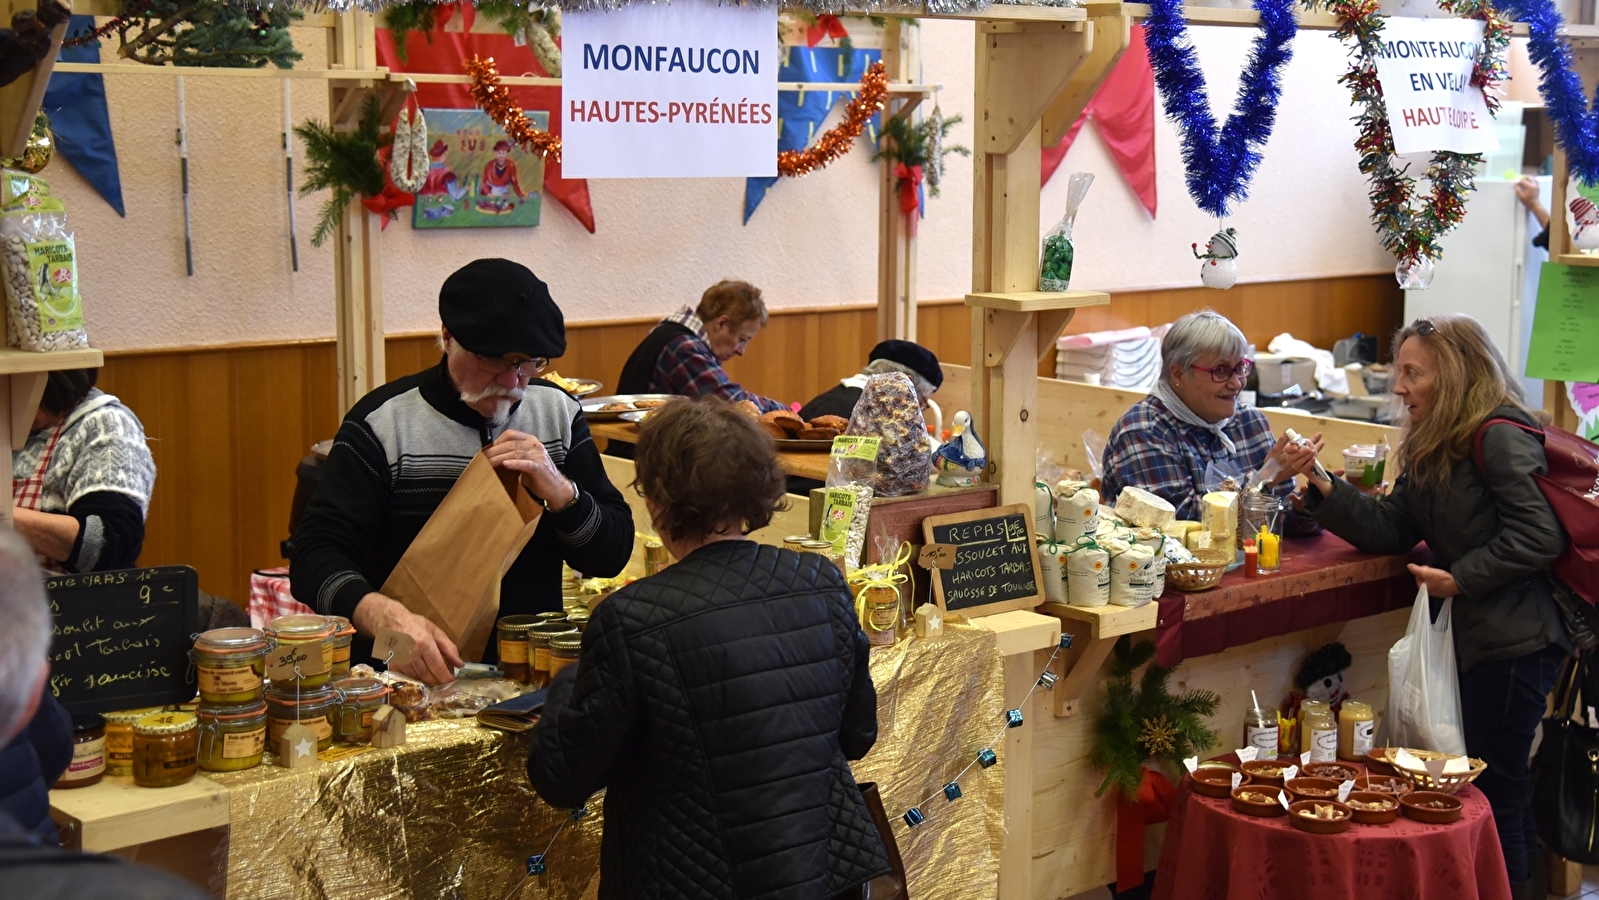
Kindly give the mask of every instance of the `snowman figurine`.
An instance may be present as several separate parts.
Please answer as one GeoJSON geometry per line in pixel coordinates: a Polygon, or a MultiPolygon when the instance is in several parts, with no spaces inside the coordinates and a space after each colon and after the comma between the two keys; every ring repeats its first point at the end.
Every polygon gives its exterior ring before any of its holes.
{"type": "Polygon", "coordinates": [[[1579,195],[1573,198],[1568,205],[1571,215],[1571,237],[1574,248],[1581,251],[1599,249],[1599,206],[1587,198],[1579,195]]]}
{"type": "Polygon", "coordinates": [[[1218,232],[1208,241],[1206,254],[1198,253],[1197,243],[1192,245],[1193,252],[1196,259],[1202,260],[1201,277],[1202,283],[1209,288],[1224,290],[1233,286],[1237,278],[1236,258],[1238,254],[1235,228],[1229,227],[1218,232]]]}

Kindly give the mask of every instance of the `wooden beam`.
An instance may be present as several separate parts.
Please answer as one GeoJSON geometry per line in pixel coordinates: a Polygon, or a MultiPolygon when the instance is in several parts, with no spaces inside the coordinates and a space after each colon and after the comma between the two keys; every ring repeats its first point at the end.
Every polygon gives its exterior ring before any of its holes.
{"type": "Polygon", "coordinates": [[[1014,153],[1048,107],[1064,89],[1085,58],[1094,39],[1092,23],[1062,22],[1058,23],[982,23],[977,28],[980,42],[977,109],[979,150],[988,154],[1014,153]]]}
{"type": "Polygon", "coordinates": [[[1044,147],[1053,147],[1059,144],[1118,62],[1130,43],[1132,19],[1129,15],[1115,15],[1092,19],[1095,27],[1093,46],[1083,63],[1070,78],[1065,87],[1043,114],[1041,142],[1044,147]]]}
{"type": "Polygon", "coordinates": [[[12,451],[20,451],[25,446],[48,379],[48,372],[29,372],[10,376],[10,403],[13,410],[10,439],[12,451]]]}
{"type": "MultiPolygon", "coordinates": [[[[879,162],[877,338],[915,341],[917,337],[917,246],[911,223],[900,209],[898,183],[893,162],[886,158],[879,162]]],[[[883,29],[882,59],[890,82],[904,82],[910,75],[910,41],[915,32],[896,19],[889,19],[883,29]]],[[[920,102],[918,94],[914,102],[891,96],[887,105],[891,115],[909,117],[912,107],[920,102]]]]}
{"type": "MultiPolygon", "coordinates": [[[[23,154],[35,121],[68,25],[64,21],[51,31],[49,52],[34,68],[0,90],[0,156],[17,157],[23,154]]],[[[34,3],[29,0],[10,0],[5,6],[5,22],[9,23],[12,15],[25,9],[34,10],[34,3]]]]}

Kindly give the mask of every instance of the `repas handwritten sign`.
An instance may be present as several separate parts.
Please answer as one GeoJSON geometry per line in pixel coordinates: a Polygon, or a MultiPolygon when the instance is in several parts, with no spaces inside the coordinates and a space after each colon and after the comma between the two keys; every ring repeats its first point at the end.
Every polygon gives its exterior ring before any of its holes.
{"type": "Polygon", "coordinates": [[[48,577],[45,582],[54,621],[49,685],[54,696],[73,716],[185,702],[195,697],[196,685],[188,657],[198,629],[198,589],[196,572],[185,565],[48,577]]]}
{"type": "Polygon", "coordinates": [[[1033,509],[1027,504],[1014,505],[929,517],[922,523],[926,544],[950,545],[955,549],[952,567],[932,569],[935,598],[941,609],[973,617],[1011,610],[1034,608],[1045,599],[1041,587],[1035,537],[1032,530],[1033,509]]]}

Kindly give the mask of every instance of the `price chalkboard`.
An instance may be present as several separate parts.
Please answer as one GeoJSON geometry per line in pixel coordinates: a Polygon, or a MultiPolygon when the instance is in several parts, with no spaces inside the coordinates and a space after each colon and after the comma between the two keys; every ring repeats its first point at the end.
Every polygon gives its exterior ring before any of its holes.
{"type": "Polygon", "coordinates": [[[73,716],[185,702],[194,698],[197,688],[188,657],[198,625],[198,589],[196,572],[185,565],[46,577],[46,587],[54,620],[49,687],[56,698],[73,716]]]}
{"type": "Polygon", "coordinates": [[[929,517],[922,522],[926,543],[955,546],[954,566],[931,570],[937,604],[943,609],[972,617],[1017,609],[1032,609],[1045,600],[1041,586],[1036,546],[1032,529],[1034,510],[1026,504],[1012,505],[929,517]]]}

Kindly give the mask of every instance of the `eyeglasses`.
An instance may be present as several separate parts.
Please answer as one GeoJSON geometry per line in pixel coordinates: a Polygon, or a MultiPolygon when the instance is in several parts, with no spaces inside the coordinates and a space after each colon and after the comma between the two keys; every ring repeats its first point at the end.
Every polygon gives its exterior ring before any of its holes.
{"type": "Polygon", "coordinates": [[[1233,367],[1223,364],[1210,368],[1203,368],[1196,365],[1189,365],[1192,369],[1209,374],[1214,382],[1220,384],[1225,383],[1235,378],[1246,381],[1255,370],[1255,365],[1253,361],[1248,359],[1243,359],[1233,367]]]}
{"type": "Polygon", "coordinates": [[[548,367],[550,361],[546,358],[536,357],[519,361],[508,360],[501,357],[489,357],[474,353],[480,371],[497,376],[502,375],[514,367],[518,369],[521,376],[530,379],[539,375],[548,367]]]}

